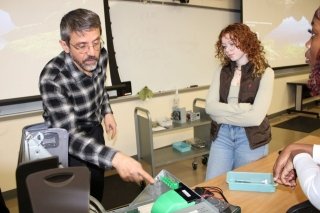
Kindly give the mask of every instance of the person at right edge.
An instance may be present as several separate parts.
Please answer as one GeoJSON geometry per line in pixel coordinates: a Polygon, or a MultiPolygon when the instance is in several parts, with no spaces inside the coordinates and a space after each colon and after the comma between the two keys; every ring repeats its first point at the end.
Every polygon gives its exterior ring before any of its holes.
{"type": "Polygon", "coordinates": [[[220,59],[222,66],[221,70],[216,71],[213,75],[213,79],[206,100],[206,112],[212,118],[211,131],[212,141],[208,160],[206,176],[207,180],[246,164],[256,160],[268,154],[268,144],[271,139],[271,128],[268,119],[266,115],[270,105],[273,91],[274,73],[273,69],[269,66],[265,56],[264,49],[257,37],[257,34],[251,31],[247,25],[240,23],[235,23],[228,26],[221,31],[216,45],[216,57],[220,59]]]}
{"type": "MultiPolygon", "coordinates": [[[[312,205],[320,211],[320,145],[296,143],[292,143],[285,147],[281,152],[274,165],[273,171],[274,179],[277,183],[294,188],[296,185],[296,180],[298,176],[301,188],[312,205]]],[[[320,6],[315,12],[311,23],[312,27],[311,33],[311,37],[306,44],[307,50],[305,54],[307,63],[310,64],[311,72],[308,83],[312,96],[320,95],[320,6]]]]}

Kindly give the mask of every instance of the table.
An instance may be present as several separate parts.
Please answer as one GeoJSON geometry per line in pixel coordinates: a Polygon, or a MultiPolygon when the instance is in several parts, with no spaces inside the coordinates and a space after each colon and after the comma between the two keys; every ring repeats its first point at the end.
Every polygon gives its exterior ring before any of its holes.
{"type": "Polygon", "coordinates": [[[290,82],[287,82],[288,85],[292,85],[295,86],[295,105],[294,109],[289,109],[286,111],[290,114],[292,112],[298,112],[302,113],[316,115],[318,119],[319,117],[319,113],[315,112],[305,111],[303,109],[303,88],[307,86],[307,79],[302,80],[290,82]]]}
{"type": "MultiPolygon", "coordinates": [[[[256,192],[234,191],[229,190],[226,181],[226,175],[225,174],[215,178],[202,183],[196,186],[216,186],[222,189],[226,198],[231,204],[236,205],[241,207],[241,212],[246,213],[258,212],[261,213],[279,213],[286,212],[290,207],[303,201],[307,200],[299,185],[294,189],[280,185],[277,186],[276,192],[256,192]]],[[[271,172],[275,161],[278,155],[278,152],[274,152],[263,158],[259,160],[238,168],[234,171],[257,172],[271,172]]],[[[312,136],[310,135],[297,141],[297,143],[316,144],[320,144],[320,137],[312,136]]]]}

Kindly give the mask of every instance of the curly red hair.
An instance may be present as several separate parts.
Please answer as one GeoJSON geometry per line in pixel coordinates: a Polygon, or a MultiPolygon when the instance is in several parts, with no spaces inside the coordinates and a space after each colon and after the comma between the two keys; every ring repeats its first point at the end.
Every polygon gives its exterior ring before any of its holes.
{"type": "Polygon", "coordinates": [[[254,66],[253,76],[260,76],[264,73],[265,69],[269,66],[265,56],[264,48],[258,38],[256,33],[252,32],[248,26],[244,24],[240,23],[235,23],[230,25],[229,25],[221,31],[218,40],[215,45],[216,49],[216,57],[221,61],[222,65],[226,65],[230,63],[231,60],[225,55],[221,40],[224,35],[229,34],[230,38],[237,48],[238,48],[247,54],[248,59],[254,66]]]}

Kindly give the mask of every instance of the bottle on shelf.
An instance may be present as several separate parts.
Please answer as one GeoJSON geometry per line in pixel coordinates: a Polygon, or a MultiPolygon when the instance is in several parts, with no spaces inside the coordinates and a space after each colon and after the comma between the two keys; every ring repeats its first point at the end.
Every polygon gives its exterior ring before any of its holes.
{"type": "Polygon", "coordinates": [[[175,109],[179,108],[179,102],[180,100],[179,95],[177,87],[175,93],[173,100],[173,109],[175,109]]]}

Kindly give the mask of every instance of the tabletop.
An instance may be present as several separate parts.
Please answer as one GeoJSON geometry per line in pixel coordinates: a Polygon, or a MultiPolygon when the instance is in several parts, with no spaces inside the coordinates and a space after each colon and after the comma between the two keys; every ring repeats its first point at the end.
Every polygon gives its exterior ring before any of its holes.
{"type": "MultiPolygon", "coordinates": [[[[236,205],[241,207],[241,212],[248,213],[257,212],[262,213],[266,212],[271,213],[276,212],[274,213],[286,212],[290,207],[303,201],[307,200],[298,183],[297,187],[294,189],[280,185],[278,185],[275,192],[259,192],[237,191],[233,191],[228,189],[228,185],[226,182],[226,174],[225,174],[204,182],[196,186],[215,186],[221,188],[223,191],[224,195],[231,204],[236,205]]],[[[278,155],[278,152],[273,152],[265,157],[256,161],[236,169],[233,171],[252,172],[261,172],[272,173],[272,169],[275,161],[278,155]]],[[[320,144],[320,137],[313,136],[309,135],[295,142],[297,143],[314,144],[320,144]]]]}

